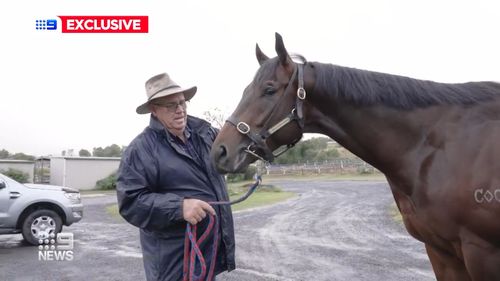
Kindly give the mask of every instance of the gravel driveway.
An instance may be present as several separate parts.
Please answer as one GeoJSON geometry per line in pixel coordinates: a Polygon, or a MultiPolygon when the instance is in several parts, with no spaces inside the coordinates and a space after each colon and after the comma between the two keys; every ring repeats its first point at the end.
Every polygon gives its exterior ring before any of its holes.
{"type": "MultiPolygon", "coordinates": [[[[343,280],[435,280],[423,244],[410,237],[401,225],[392,219],[389,210],[393,200],[386,182],[348,181],[329,181],[301,182],[283,181],[274,183],[288,190],[299,193],[299,197],[268,207],[235,213],[235,222],[237,245],[237,270],[219,275],[217,281],[237,281],[306,280],[324,281],[343,280]]],[[[118,218],[113,218],[106,213],[105,207],[116,202],[115,195],[84,197],[85,217],[82,221],[64,229],[65,232],[73,232],[75,238],[74,261],[39,261],[36,247],[25,246],[21,241],[21,235],[0,235],[0,280],[106,280],[144,280],[142,261],[137,229],[118,218]]]]}
{"type": "Polygon", "coordinates": [[[287,181],[276,183],[285,189],[299,194],[298,198],[256,211],[246,211],[238,214],[235,219],[237,231],[237,253],[238,269],[223,276],[222,280],[313,280],[317,281],[374,280],[391,281],[436,280],[422,243],[410,237],[402,225],[394,221],[390,214],[390,208],[394,201],[386,182],[347,181],[297,182],[287,181]]]}

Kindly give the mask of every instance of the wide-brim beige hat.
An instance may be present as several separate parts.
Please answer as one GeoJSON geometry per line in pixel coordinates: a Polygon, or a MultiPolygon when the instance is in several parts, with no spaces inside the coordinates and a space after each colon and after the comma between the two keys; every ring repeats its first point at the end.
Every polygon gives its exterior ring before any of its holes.
{"type": "Polygon", "coordinates": [[[167,73],[163,73],[150,78],[145,84],[147,98],[146,102],[137,107],[136,112],[139,114],[146,114],[151,112],[148,105],[152,100],[174,94],[179,93],[184,93],[185,100],[188,101],[194,96],[197,90],[196,86],[189,88],[183,88],[176,83],[171,79],[167,73]]]}

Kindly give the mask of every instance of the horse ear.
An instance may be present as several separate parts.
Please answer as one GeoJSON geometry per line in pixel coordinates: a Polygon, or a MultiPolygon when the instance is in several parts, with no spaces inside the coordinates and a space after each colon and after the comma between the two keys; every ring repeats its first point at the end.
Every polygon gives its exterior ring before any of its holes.
{"type": "Polygon", "coordinates": [[[256,46],[256,56],[259,63],[261,65],[267,60],[269,59],[261,50],[258,45],[257,43],[256,46]]]}
{"type": "Polygon", "coordinates": [[[284,45],[282,37],[279,33],[275,33],[276,41],[275,45],[275,49],[278,55],[281,65],[286,66],[292,62],[292,61],[284,45]]]}

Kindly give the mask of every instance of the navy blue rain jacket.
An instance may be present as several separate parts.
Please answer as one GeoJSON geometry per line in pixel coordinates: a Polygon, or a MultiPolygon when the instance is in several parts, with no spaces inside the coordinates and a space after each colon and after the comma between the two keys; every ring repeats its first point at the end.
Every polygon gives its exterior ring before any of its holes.
{"type": "MultiPolygon", "coordinates": [[[[131,224],[140,228],[140,237],[147,280],[181,280],[184,239],[186,223],[182,215],[182,203],[184,198],[194,198],[206,201],[229,200],[224,179],[214,168],[209,157],[210,148],[218,132],[208,122],[188,115],[187,126],[190,140],[197,151],[199,157],[195,158],[185,152],[158,120],[151,115],[150,125],[132,141],[124,153],[119,167],[117,185],[117,194],[120,214],[131,224]]],[[[235,266],[235,244],[231,206],[215,206],[219,222],[219,234],[220,240],[217,258],[216,273],[233,270],[235,266]]],[[[198,238],[208,223],[208,215],[198,226],[198,238]]],[[[205,242],[201,250],[205,253],[210,253],[212,237],[208,237],[209,244],[205,242]]],[[[208,256],[207,265],[211,261],[208,256]]]]}

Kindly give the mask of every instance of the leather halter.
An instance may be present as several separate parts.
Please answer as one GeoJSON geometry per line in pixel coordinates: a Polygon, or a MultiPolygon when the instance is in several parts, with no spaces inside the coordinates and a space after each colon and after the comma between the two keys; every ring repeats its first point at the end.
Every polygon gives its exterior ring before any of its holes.
{"type": "MultiPolygon", "coordinates": [[[[299,62],[294,61],[294,71],[285,89],[284,95],[282,97],[286,96],[288,91],[293,87],[293,83],[296,75],[298,80],[298,86],[296,94],[296,99],[295,106],[288,115],[276,124],[268,129],[262,129],[259,133],[255,133],[248,124],[239,120],[233,116],[231,116],[225,121],[235,126],[240,133],[249,137],[252,141],[244,151],[265,162],[272,162],[276,156],[277,157],[291,148],[301,139],[304,125],[303,114],[303,102],[306,97],[306,92],[304,88],[303,69],[304,65],[307,63],[305,58],[300,55],[292,55],[291,58],[299,60],[299,62]],[[276,153],[269,148],[266,142],[267,139],[286,125],[292,121],[296,121],[301,130],[301,135],[290,143],[286,145],[283,150],[282,145],[276,153]],[[259,154],[259,150],[263,152],[264,156],[259,154]]],[[[280,104],[281,99],[274,106],[268,119],[263,127],[265,128],[268,122],[271,118],[277,105],[280,104]]]]}

